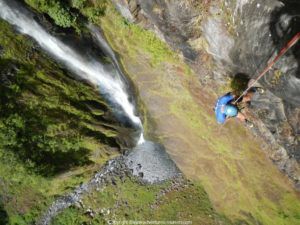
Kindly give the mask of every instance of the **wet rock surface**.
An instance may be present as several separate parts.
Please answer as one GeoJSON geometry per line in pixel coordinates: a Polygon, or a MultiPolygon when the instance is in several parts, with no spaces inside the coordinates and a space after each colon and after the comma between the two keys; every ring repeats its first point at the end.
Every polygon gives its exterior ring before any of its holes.
{"type": "MultiPolygon", "coordinates": [[[[284,0],[270,0],[262,1],[258,0],[218,1],[203,1],[199,7],[193,0],[187,4],[182,1],[127,1],[115,0],[121,8],[131,12],[133,20],[146,28],[154,30],[160,38],[167,42],[170,46],[180,51],[198,74],[201,81],[208,80],[212,84],[224,85],[228,79],[239,73],[243,73],[249,77],[256,77],[287,43],[300,29],[299,13],[300,9],[300,2],[284,0]],[[206,72],[196,63],[203,62],[203,51],[208,53],[214,58],[215,66],[206,72]],[[203,44],[202,49],[190,44],[199,41],[203,44]],[[202,43],[202,37],[204,37],[207,43],[202,43]]],[[[299,161],[300,163],[299,151],[300,147],[299,138],[300,116],[299,118],[300,94],[299,64],[300,42],[299,42],[282,57],[260,82],[268,92],[253,102],[251,109],[254,114],[258,135],[262,136],[270,145],[274,152],[267,152],[270,157],[297,185],[300,179],[299,161]],[[278,155],[274,161],[273,155],[278,155]],[[284,154],[275,154],[279,151],[284,154]],[[268,138],[272,135],[272,141],[268,138]]]]}
{"type": "Polygon", "coordinates": [[[148,141],[140,145],[139,145],[130,152],[125,158],[125,162],[128,167],[132,172],[132,174],[141,178],[145,181],[150,183],[161,182],[174,177],[181,173],[175,164],[166,152],[163,146],[159,144],[148,141]]]}

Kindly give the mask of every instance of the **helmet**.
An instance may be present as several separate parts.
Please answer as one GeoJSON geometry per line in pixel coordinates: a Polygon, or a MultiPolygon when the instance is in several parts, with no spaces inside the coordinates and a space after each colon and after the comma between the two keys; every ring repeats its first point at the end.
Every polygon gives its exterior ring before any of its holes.
{"type": "Polygon", "coordinates": [[[226,116],[233,117],[237,116],[238,112],[238,110],[236,106],[229,104],[227,105],[225,105],[224,112],[226,116]]]}

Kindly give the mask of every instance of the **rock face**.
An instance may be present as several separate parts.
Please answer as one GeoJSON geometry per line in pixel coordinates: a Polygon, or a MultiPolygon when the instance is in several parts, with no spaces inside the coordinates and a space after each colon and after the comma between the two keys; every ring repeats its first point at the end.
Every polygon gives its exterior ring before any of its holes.
{"type": "MultiPolygon", "coordinates": [[[[214,57],[219,63],[220,67],[233,74],[242,73],[246,74],[250,77],[256,77],[287,43],[299,30],[299,18],[295,17],[297,9],[300,7],[299,3],[290,3],[287,1],[265,1],[262,3],[259,1],[237,1],[236,6],[227,4],[227,9],[234,13],[231,19],[236,22],[229,25],[234,27],[232,34],[228,32],[223,38],[221,32],[215,31],[222,29],[213,24],[221,19],[213,16],[203,23],[203,31],[209,43],[209,49],[218,57],[214,57]],[[225,48],[224,44],[229,51],[224,51],[229,55],[219,53],[220,49],[225,48]],[[228,41],[232,40],[233,44],[228,41]]],[[[285,56],[281,58],[268,74],[266,74],[259,82],[269,91],[252,102],[252,108],[256,115],[264,124],[257,123],[260,130],[260,134],[270,138],[269,131],[274,139],[265,138],[274,146],[274,152],[269,154],[272,160],[284,171],[299,185],[299,167],[296,161],[300,163],[299,152],[299,105],[300,88],[299,69],[299,51],[300,43],[297,43],[285,56]],[[261,126],[265,126],[268,129],[262,129],[261,126]]],[[[223,12],[216,10],[216,14],[223,12]]]]}
{"type": "MultiPolygon", "coordinates": [[[[217,1],[210,0],[202,1],[169,1],[161,0],[157,1],[151,0],[147,1],[129,0],[113,0],[124,17],[130,21],[134,21],[141,24],[145,27],[153,30],[174,49],[179,50],[199,75],[199,80],[203,79],[204,73],[196,63],[201,62],[202,55],[208,53],[213,57],[215,66],[208,71],[209,76],[211,81],[220,85],[224,84],[228,78],[232,78],[239,73],[244,73],[248,78],[256,77],[287,43],[300,29],[300,21],[298,16],[300,8],[300,2],[289,0],[271,0],[261,1],[257,0],[217,1]]],[[[267,91],[253,100],[251,107],[251,111],[254,115],[256,127],[255,132],[264,138],[272,147],[272,151],[267,154],[295,183],[296,187],[300,187],[300,145],[299,141],[300,113],[300,41],[293,48],[289,50],[263,78],[259,82],[267,91]]]]}

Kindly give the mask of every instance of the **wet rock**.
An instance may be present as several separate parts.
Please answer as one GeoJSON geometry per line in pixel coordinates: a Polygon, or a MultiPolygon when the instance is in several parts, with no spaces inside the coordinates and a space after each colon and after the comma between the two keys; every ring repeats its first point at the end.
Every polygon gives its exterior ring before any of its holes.
{"type": "Polygon", "coordinates": [[[15,81],[15,77],[20,68],[20,67],[19,63],[12,60],[2,60],[1,63],[0,77],[0,81],[2,84],[3,85],[8,86],[14,83],[15,81]]]}
{"type": "Polygon", "coordinates": [[[117,185],[116,181],[113,177],[111,180],[111,182],[115,187],[117,185]]]}
{"type": "Polygon", "coordinates": [[[138,13],[136,11],[137,7],[137,3],[135,1],[117,0],[112,0],[115,5],[117,9],[121,14],[122,16],[128,20],[128,21],[133,22],[135,21],[135,17],[134,15],[138,13]]]}
{"type": "Polygon", "coordinates": [[[152,183],[160,182],[177,176],[180,174],[179,170],[175,164],[166,152],[163,146],[152,142],[147,141],[140,145],[135,148],[126,156],[125,161],[126,164],[135,176],[141,177],[144,181],[152,183]]]}
{"type": "Polygon", "coordinates": [[[86,210],[85,214],[89,215],[92,219],[93,217],[94,219],[95,215],[94,211],[90,208],[86,210]]]}

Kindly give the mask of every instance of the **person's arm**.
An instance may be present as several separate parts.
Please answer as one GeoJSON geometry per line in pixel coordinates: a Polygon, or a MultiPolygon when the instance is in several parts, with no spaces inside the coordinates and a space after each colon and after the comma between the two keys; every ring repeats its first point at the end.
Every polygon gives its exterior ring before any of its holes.
{"type": "Polygon", "coordinates": [[[225,125],[226,120],[226,116],[222,113],[219,112],[217,116],[217,119],[218,123],[223,125],[224,123],[225,125]]]}
{"type": "Polygon", "coordinates": [[[233,99],[234,101],[235,95],[231,94],[233,93],[229,93],[225,95],[220,99],[220,104],[225,105],[232,101],[233,99]]]}

